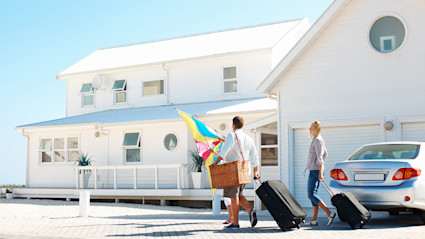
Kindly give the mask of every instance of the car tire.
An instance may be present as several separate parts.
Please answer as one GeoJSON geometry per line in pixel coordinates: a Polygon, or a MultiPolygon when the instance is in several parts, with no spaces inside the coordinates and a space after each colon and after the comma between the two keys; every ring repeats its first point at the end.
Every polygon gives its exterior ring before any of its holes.
{"type": "Polygon", "coordinates": [[[391,210],[387,212],[390,214],[388,215],[395,216],[399,215],[400,212],[399,211],[391,210]]]}
{"type": "Polygon", "coordinates": [[[424,224],[425,224],[425,211],[420,211],[419,213],[424,224]]]}

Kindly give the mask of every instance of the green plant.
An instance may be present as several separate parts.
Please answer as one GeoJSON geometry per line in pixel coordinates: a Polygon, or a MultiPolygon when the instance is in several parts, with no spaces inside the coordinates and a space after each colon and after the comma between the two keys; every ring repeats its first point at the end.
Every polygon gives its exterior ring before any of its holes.
{"type": "Polygon", "coordinates": [[[192,149],[188,150],[188,155],[192,162],[193,163],[189,164],[189,171],[192,172],[202,172],[202,168],[205,168],[205,166],[203,158],[200,156],[198,151],[197,148],[192,149]]]}
{"type": "MultiPolygon", "coordinates": [[[[88,157],[88,153],[85,154],[81,152],[79,152],[79,154],[78,158],[75,162],[74,165],[81,166],[91,166],[91,163],[95,161],[91,159],[93,156],[88,157]]],[[[88,169],[89,170],[83,170],[83,173],[89,173],[92,171],[88,169]]]]}

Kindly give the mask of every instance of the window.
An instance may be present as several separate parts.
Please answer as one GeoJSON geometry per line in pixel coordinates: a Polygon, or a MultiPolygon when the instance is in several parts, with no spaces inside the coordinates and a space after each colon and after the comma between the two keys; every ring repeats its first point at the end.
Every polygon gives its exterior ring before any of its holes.
{"type": "Polygon", "coordinates": [[[261,136],[261,165],[264,166],[278,166],[278,148],[277,135],[271,134],[262,133],[261,136]]]}
{"type": "Polygon", "coordinates": [[[156,80],[158,81],[153,81],[143,82],[143,96],[158,95],[164,94],[164,80],[156,80]]]}
{"type": "Polygon", "coordinates": [[[395,160],[402,160],[415,159],[418,155],[420,149],[420,145],[414,144],[381,144],[379,145],[371,145],[365,146],[360,149],[351,156],[348,160],[384,160],[388,159],[395,160]]]}
{"type": "Polygon", "coordinates": [[[224,93],[233,93],[237,92],[237,82],[236,67],[225,67],[227,68],[223,68],[223,80],[224,88],[223,86],[224,93]]]}
{"type": "Polygon", "coordinates": [[[55,138],[54,141],[54,162],[65,162],[65,144],[64,146],[65,141],[64,138],[55,138]]]}
{"type": "Polygon", "coordinates": [[[83,84],[81,89],[80,91],[82,106],[93,106],[94,104],[94,94],[93,90],[92,85],[91,83],[86,83],[88,84],[83,84]]]}
{"type": "Polygon", "coordinates": [[[49,138],[41,139],[40,142],[39,152],[40,152],[41,163],[74,163],[78,159],[79,151],[79,137],[58,137],[56,138],[49,138]]]}
{"type": "Polygon", "coordinates": [[[51,141],[51,139],[41,139],[40,142],[40,148],[41,162],[44,163],[48,163],[52,162],[51,141]]]}
{"type": "Polygon", "coordinates": [[[137,133],[125,133],[123,144],[125,162],[128,163],[134,163],[141,162],[140,157],[140,137],[139,133],[135,132],[137,133]]]}
{"type": "Polygon", "coordinates": [[[78,145],[79,145],[78,141],[78,137],[68,137],[67,141],[68,157],[68,162],[73,162],[77,161],[79,154],[79,149],[78,145]]]}
{"type": "Polygon", "coordinates": [[[114,91],[114,103],[126,103],[127,101],[126,92],[127,88],[126,84],[126,80],[116,80],[114,83],[112,90],[114,91]]]}
{"type": "Polygon", "coordinates": [[[164,145],[166,149],[170,151],[174,150],[177,146],[178,140],[177,141],[177,136],[175,134],[171,133],[167,135],[166,136],[164,139],[164,145]]]}
{"type": "Polygon", "coordinates": [[[394,51],[400,47],[404,41],[406,32],[403,23],[397,18],[393,16],[384,16],[375,21],[372,26],[369,33],[370,44],[372,45],[374,49],[381,53],[389,53],[394,51]]]}

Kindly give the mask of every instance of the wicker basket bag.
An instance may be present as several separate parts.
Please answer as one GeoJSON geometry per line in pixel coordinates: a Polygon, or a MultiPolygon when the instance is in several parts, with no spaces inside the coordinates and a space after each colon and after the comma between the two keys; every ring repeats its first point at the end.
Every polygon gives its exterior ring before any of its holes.
{"type": "Polygon", "coordinates": [[[243,153],[241,149],[237,135],[235,134],[238,145],[240,151],[242,156],[242,160],[239,160],[221,164],[219,165],[211,165],[209,166],[211,178],[211,188],[223,188],[240,185],[246,184],[250,184],[251,182],[249,170],[249,160],[244,160],[243,153]]]}

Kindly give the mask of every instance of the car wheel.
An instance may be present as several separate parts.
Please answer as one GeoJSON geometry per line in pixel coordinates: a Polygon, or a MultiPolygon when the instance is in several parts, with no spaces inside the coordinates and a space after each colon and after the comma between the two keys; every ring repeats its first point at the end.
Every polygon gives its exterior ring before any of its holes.
{"type": "Polygon", "coordinates": [[[390,214],[388,215],[395,216],[399,215],[400,212],[399,211],[391,210],[387,212],[390,214]]]}
{"type": "Polygon", "coordinates": [[[425,211],[420,211],[419,213],[424,224],[425,224],[425,211]]]}

